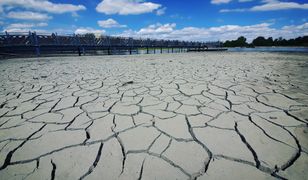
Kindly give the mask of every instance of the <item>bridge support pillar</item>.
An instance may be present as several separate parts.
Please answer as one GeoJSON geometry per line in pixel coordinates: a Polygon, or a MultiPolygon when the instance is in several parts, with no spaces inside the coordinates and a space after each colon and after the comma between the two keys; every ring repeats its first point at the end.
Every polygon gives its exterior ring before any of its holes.
{"type": "Polygon", "coordinates": [[[32,37],[32,43],[31,41],[32,45],[36,46],[35,47],[35,52],[37,56],[40,56],[40,48],[38,40],[38,38],[35,32],[33,33],[29,32],[29,35],[33,36],[32,37]]]}
{"type": "Polygon", "coordinates": [[[108,55],[111,55],[110,47],[108,47],[108,55]]]}
{"type": "Polygon", "coordinates": [[[78,45],[77,51],[78,49],[78,55],[81,56],[81,50],[79,46],[78,45]]]}
{"type": "Polygon", "coordinates": [[[36,55],[39,56],[40,56],[40,50],[39,46],[36,46],[36,55]]]}

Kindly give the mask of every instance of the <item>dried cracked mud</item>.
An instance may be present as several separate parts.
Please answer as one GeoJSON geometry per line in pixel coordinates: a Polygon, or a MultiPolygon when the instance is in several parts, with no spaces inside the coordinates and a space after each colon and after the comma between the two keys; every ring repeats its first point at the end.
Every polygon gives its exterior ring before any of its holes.
{"type": "Polygon", "coordinates": [[[6,60],[0,62],[0,179],[159,179],[308,179],[308,60],[306,55],[296,54],[250,53],[227,53],[194,53],[178,54],[86,57],[64,57],[6,60]]]}

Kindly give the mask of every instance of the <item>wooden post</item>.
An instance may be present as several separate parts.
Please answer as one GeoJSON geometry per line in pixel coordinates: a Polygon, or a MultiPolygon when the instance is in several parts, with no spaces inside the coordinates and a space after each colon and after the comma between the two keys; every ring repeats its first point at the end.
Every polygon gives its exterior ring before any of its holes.
{"type": "Polygon", "coordinates": [[[161,55],[163,51],[163,50],[162,46],[160,49],[161,55]]]}
{"type": "Polygon", "coordinates": [[[149,54],[149,47],[147,45],[147,54],[149,54]]]}

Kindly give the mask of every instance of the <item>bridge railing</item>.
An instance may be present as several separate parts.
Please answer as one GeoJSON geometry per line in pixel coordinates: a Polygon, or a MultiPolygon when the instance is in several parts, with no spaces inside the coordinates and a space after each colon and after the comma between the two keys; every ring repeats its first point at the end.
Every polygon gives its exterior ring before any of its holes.
{"type": "Polygon", "coordinates": [[[34,48],[37,55],[39,55],[41,47],[49,47],[55,49],[68,49],[68,47],[75,48],[79,47],[80,48],[106,48],[110,49],[111,48],[115,49],[118,48],[126,49],[141,48],[149,48],[153,47],[158,48],[193,48],[214,47],[220,46],[221,42],[207,42],[189,41],[171,40],[143,38],[120,37],[118,36],[96,36],[93,34],[69,34],[59,35],[56,33],[49,34],[45,33],[27,32],[0,32],[0,49],[13,49],[20,48],[18,49],[34,48]]]}
{"type": "Polygon", "coordinates": [[[212,46],[219,45],[219,42],[207,42],[185,41],[173,40],[151,39],[135,39],[127,37],[103,36],[96,37],[94,34],[76,35],[77,34],[58,35],[55,33],[50,34],[42,33],[38,34],[34,32],[15,32],[17,33],[11,32],[2,32],[0,35],[0,46],[28,45],[80,45],[105,46],[128,46],[126,45],[135,46],[141,46],[145,47],[148,46],[181,47],[196,47],[207,46],[211,45],[212,46]]]}

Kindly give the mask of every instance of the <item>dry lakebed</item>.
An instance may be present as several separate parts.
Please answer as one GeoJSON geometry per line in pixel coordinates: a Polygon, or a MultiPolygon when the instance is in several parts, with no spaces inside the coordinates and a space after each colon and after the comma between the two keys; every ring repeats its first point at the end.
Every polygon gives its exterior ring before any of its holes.
{"type": "Polygon", "coordinates": [[[255,52],[244,53],[234,52],[209,52],[207,53],[184,53],[147,55],[54,57],[0,60],[0,179],[6,180],[13,179],[64,179],[159,179],[199,179],[308,179],[308,54],[267,53],[255,52]]]}

